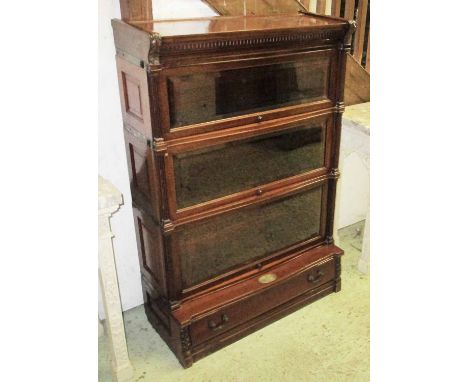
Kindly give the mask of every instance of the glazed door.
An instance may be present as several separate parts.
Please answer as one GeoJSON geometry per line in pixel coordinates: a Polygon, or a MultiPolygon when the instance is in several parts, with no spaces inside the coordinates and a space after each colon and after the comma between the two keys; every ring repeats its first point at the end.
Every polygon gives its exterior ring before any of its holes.
{"type": "Polygon", "coordinates": [[[331,118],[322,117],[299,123],[294,127],[286,129],[277,130],[264,134],[233,141],[218,143],[193,150],[174,153],[172,158],[175,184],[175,190],[177,210],[189,208],[218,199],[256,188],[256,192],[263,192],[258,188],[266,185],[304,174],[311,174],[326,167],[326,137],[331,118]]]}
{"type": "Polygon", "coordinates": [[[301,245],[320,239],[324,233],[324,209],[326,194],[326,187],[323,183],[298,193],[288,195],[263,203],[255,204],[226,213],[221,214],[195,223],[184,225],[183,229],[177,230],[171,235],[172,248],[179,258],[181,266],[181,282],[183,289],[189,288],[252,264],[259,260],[266,261],[266,259],[275,257],[301,245]]]}
{"type": "Polygon", "coordinates": [[[230,63],[216,63],[165,70],[161,85],[164,89],[161,93],[164,105],[162,109],[167,111],[163,129],[169,137],[181,136],[183,130],[188,134],[241,125],[255,120],[262,121],[283,116],[314,110],[314,105],[322,108],[334,105],[334,92],[336,57],[336,50],[328,50],[258,59],[242,60],[230,63]]]}

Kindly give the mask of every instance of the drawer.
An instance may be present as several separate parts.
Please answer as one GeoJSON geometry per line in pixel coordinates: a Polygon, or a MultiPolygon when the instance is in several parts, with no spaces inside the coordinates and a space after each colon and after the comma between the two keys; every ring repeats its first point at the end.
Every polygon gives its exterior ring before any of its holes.
{"type": "Polygon", "coordinates": [[[336,262],[339,258],[331,257],[316,264],[290,277],[284,275],[285,270],[280,269],[276,272],[274,268],[266,273],[259,275],[256,279],[257,284],[268,283],[272,284],[253,296],[251,296],[237,301],[227,306],[217,310],[195,321],[191,326],[191,333],[193,344],[197,345],[265,313],[286,302],[306,292],[319,287],[324,284],[336,278],[336,262]]]}

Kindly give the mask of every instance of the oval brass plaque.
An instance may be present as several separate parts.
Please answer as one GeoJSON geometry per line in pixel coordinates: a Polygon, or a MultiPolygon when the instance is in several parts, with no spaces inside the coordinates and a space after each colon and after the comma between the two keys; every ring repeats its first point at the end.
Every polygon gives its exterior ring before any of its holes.
{"type": "Polygon", "coordinates": [[[274,281],[277,279],[277,275],[273,273],[269,273],[264,275],[263,275],[260,277],[258,279],[259,282],[264,284],[273,282],[274,281]]]}

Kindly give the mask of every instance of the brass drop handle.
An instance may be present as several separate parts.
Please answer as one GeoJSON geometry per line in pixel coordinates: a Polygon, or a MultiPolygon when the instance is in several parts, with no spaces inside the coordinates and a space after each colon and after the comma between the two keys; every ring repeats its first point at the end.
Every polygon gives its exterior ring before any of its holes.
{"type": "Polygon", "coordinates": [[[324,275],[323,271],[319,270],[318,269],[315,275],[311,273],[308,275],[307,279],[308,281],[313,283],[317,283],[324,275]]]}
{"type": "Polygon", "coordinates": [[[226,323],[229,321],[227,314],[222,314],[221,318],[221,322],[217,324],[214,320],[209,320],[208,323],[208,327],[212,330],[217,330],[221,329],[224,325],[226,323]]]}

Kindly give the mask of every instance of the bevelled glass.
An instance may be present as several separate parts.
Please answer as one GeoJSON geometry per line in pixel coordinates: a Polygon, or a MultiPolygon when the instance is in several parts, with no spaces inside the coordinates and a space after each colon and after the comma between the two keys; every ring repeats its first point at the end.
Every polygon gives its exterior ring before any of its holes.
{"type": "Polygon", "coordinates": [[[189,287],[223,273],[234,267],[249,263],[306,240],[317,236],[320,230],[322,193],[322,186],[310,190],[262,205],[256,205],[244,208],[191,225],[173,234],[174,244],[181,258],[182,279],[184,287],[189,287]]]}
{"type": "Polygon", "coordinates": [[[214,146],[208,148],[177,154],[173,158],[177,205],[178,209],[191,206],[272,182],[308,172],[325,166],[325,123],[310,122],[305,125],[296,128],[214,146]]]}
{"type": "Polygon", "coordinates": [[[329,58],[325,57],[316,57],[311,59],[252,67],[219,71],[198,73],[168,77],[168,91],[170,114],[170,124],[173,128],[258,112],[289,106],[304,104],[327,98],[329,58]]]}

